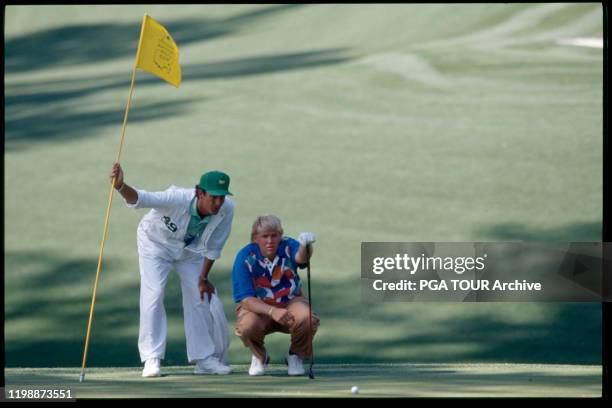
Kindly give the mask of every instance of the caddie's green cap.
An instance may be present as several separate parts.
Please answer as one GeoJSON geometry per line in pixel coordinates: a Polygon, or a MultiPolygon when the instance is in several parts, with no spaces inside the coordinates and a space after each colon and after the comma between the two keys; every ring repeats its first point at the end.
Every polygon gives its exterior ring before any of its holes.
{"type": "Polygon", "coordinates": [[[199,187],[204,190],[210,195],[215,196],[234,195],[228,190],[230,182],[230,177],[226,174],[222,172],[218,171],[209,171],[211,172],[204,173],[201,177],[198,186],[199,187]]]}

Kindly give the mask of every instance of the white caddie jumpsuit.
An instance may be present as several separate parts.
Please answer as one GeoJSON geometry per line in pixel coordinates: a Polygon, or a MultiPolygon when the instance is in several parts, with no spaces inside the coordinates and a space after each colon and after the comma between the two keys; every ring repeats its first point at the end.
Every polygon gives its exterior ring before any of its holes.
{"type": "Polygon", "coordinates": [[[206,293],[202,302],[198,286],[198,280],[203,267],[204,257],[213,260],[220,258],[222,249],[230,234],[234,204],[228,196],[218,213],[212,216],[200,238],[193,241],[189,246],[185,246],[184,238],[190,219],[190,204],[195,194],[195,188],[188,189],[171,186],[167,190],[159,192],[148,192],[137,188],[138,200],[135,204],[126,204],[130,209],[151,208],[138,225],[137,238],[141,281],[140,290],[140,323],[138,344],[141,361],[153,358],[164,359],[166,346],[167,324],[164,302],[164,293],[170,270],[175,267],[179,275],[181,283],[188,362],[192,363],[196,360],[214,356],[227,365],[227,352],[230,342],[227,322],[222,304],[216,292],[209,302],[206,293]]]}

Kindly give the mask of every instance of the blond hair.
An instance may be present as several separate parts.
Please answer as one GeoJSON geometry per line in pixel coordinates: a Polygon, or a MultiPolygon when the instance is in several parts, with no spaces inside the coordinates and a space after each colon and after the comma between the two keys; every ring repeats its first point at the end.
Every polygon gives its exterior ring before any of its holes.
{"type": "Polygon", "coordinates": [[[281,224],[281,220],[276,216],[271,214],[264,214],[256,217],[252,227],[251,240],[253,241],[255,235],[262,232],[274,231],[278,232],[282,237],[283,233],[283,229],[281,224]]]}

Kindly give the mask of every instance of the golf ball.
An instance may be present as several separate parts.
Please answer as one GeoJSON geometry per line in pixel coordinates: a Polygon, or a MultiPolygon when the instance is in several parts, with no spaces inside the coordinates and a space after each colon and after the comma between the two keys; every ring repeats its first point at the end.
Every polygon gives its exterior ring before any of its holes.
{"type": "Polygon", "coordinates": [[[360,389],[356,386],[352,386],[351,391],[352,394],[358,394],[359,390],[360,389]]]}

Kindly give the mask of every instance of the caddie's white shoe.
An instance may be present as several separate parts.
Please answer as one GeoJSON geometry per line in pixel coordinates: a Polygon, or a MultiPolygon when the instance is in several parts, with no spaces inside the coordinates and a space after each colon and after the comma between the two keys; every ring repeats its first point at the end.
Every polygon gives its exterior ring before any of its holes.
{"type": "Polygon", "coordinates": [[[300,376],[305,374],[305,369],[304,369],[302,360],[297,355],[293,354],[287,354],[286,358],[286,362],[288,366],[288,376],[300,376]]]}
{"type": "Polygon", "coordinates": [[[269,355],[266,355],[265,362],[263,363],[254,355],[252,355],[252,359],[250,367],[248,373],[252,376],[259,376],[264,375],[265,371],[270,359],[269,355]]]}
{"type": "Polygon", "coordinates": [[[161,359],[157,358],[146,359],[145,364],[142,373],[142,377],[160,377],[160,360],[161,359]]]}
{"type": "Polygon", "coordinates": [[[194,369],[194,374],[207,374],[226,375],[231,373],[232,369],[227,365],[222,364],[216,357],[209,357],[206,359],[202,359],[196,360],[196,365],[194,369]]]}

